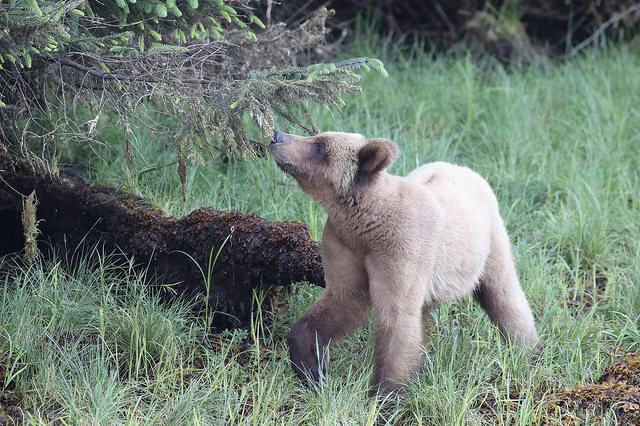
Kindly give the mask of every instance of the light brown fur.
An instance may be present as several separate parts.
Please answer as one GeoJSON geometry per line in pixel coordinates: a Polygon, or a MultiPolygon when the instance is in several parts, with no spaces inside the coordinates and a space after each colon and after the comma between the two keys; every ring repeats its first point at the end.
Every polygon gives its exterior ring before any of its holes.
{"type": "Polygon", "coordinates": [[[302,318],[294,324],[288,338],[292,363],[297,374],[317,381],[322,368],[322,348],[331,341],[335,341],[365,322],[372,306],[378,313],[375,335],[375,391],[387,393],[402,389],[407,380],[419,370],[423,338],[423,315],[440,302],[456,300],[474,292],[481,305],[506,339],[518,344],[533,347],[539,341],[532,314],[518,280],[506,231],[499,213],[496,198],[486,181],[470,169],[442,162],[431,163],[418,168],[405,177],[390,175],[385,168],[398,157],[398,148],[393,142],[383,139],[365,139],[362,135],[333,132],[321,133],[313,137],[302,137],[278,132],[269,148],[279,166],[294,177],[305,191],[324,206],[328,215],[322,238],[322,259],[325,272],[326,288],[318,300],[302,318]]]}

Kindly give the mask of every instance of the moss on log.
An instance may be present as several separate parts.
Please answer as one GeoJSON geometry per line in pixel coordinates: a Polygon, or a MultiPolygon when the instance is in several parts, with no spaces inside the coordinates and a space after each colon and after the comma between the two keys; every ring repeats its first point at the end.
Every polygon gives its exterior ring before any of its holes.
{"type": "Polygon", "coordinates": [[[206,294],[202,270],[206,275],[212,258],[218,256],[210,276],[210,306],[226,314],[216,316],[214,322],[217,327],[246,326],[250,320],[254,289],[288,285],[301,281],[324,286],[319,244],[312,240],[307,226],[298,222],[280,222],[270,221],[255,215],[206,207],[197,210],[182,218],[169,217],[140,198],[108,187],[89,185],[81,181],[64,177],[53,177],[34,169],[28,162],[4,156],[0,162],[0,227],[2,234],[0,241],[0,255],[22,250],[24,246],[23,230],[20,220],[24,196],[35,190],[39,201],[37,213],[42,234],[38,241],[43,252],[50,251],[61,253],[81,247],[102,246],[106,252],[120,253],[134,260],[138,267],[148,269],[152,276],[171,286],[172,291],[206,294]]]}

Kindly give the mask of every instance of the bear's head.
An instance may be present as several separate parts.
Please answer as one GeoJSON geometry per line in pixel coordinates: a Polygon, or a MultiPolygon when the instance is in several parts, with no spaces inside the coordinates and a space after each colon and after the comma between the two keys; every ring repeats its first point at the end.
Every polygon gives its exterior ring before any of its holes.
{"type": "Polygon", "coordinates": [[[276,132],[273,141],[269,144],[269,149],[279,167],[297,180],[303,190],[317,199],[326,198],[328,191],[336,196],[344,196],[357,185],[366,184],[376,179],[398,156],[399,150],[396,144],[390,140],[379,138],[367,139],[359,134],[336,132],[323,132],[314,136],[306,137],[276,132]]]}

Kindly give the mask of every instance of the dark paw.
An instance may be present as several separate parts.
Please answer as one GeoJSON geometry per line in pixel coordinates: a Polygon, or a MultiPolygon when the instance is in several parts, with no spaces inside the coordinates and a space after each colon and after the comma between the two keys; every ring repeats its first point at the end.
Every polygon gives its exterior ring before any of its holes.
{"type": "Polygon", "coordinates": [[[545,350],[545,345],[541,342],[543,341],[539,341],[533,349],[532,352],[531,360],[533,365],[535,365],[542,356],[545,350]]]}
{"type": "Polygon", "coordinates": [[[381,397],[386,398],[388,397],[392,400],[399,398],[401,400],[405,398],[407,394],[407,390],[405,385],[401,383],[398,383],[385,380],[382,382],[377,384],[373,384],[369,391],[369,397],[381,397]]]}
{"type": "Polygon", "coordinates": [[[317,362],[311,362],[313,363],[298,361],[297,362],[292,359],[292,366],[295,373],[300,380],[307,384],[316,384],[320,382],[320,378],[324,376],[324,370],[322,364],[317,362]]]}
{"type": "Polygon", "coordinates": [[[320,340],[316,338],[316,332],[311,330],[305,324],[295,323],[287,339],[289,345],[290,357],[293,369],[296,374],[301,380],[317,384],[324,375],[324,366],[322,360],[322,346],[320,340]]]}

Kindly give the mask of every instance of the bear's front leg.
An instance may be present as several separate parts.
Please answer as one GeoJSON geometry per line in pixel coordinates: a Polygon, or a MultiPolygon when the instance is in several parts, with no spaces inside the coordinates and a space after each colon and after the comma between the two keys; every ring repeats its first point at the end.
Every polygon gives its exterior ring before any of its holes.
{"type": "Polygon", "coordinates": [[[373,305],[377,311],[377,320],[375,334],[375,369],[372,392],[372,396],[378,393],[384,395],[395,392],[402,392],[408,381],[419,372],[422,358],[422,346],[424,337],[423,314],[422,310],[424,297],[423,289],[419,286],[416,277],[410,278],[402,273],[402,267],[388,268],[377,267],[367,269],[370,273],[370,292],[373,305]]]}
{"type": "Polygon", "coordinates": [[[290,356],[294,370],[301,379],[307,377],[317,382],[322,371],[323,349],[330,341],[337,341],[349,332],[363,324],[368,317],[370,309],[370,300],[367,277],[362,258],[355,254],[340,241],[329,219],[325,226],[322,239],[322,258],[325,274],[326,288],[320,297],[304,316],[293,325],[288,337],[290,356]]]}
{"type": "Polygon", "coordinates": [[[325,371],[322,364],[323,356],[323,347],[327,342],[318,331],[317,327],[313,326],[313,317],[309,316],[301,319],[294,324],[288,336],[287,341],[289,346],[290,358],[294,372],[302,380],[309,379],[313,382],[318,382],[321,374],[325,371]]]}
{"type": "Polygon", "coordinates": [[[359,326],[366,320],[369,310],[369,302],[368,295],[351,292],[350,298],[345,295],[336,295],[332,288],[327,288],[307,313],[298,321],[294,324],[288,336],[288,342],[290,353],[290,358],[295,372],[299,378],[303,379],[307,377],[318,383],[321,374],[324,370],[323,362],[323,349],[331,340],[336,341],[355,328],[359,326]]]}

